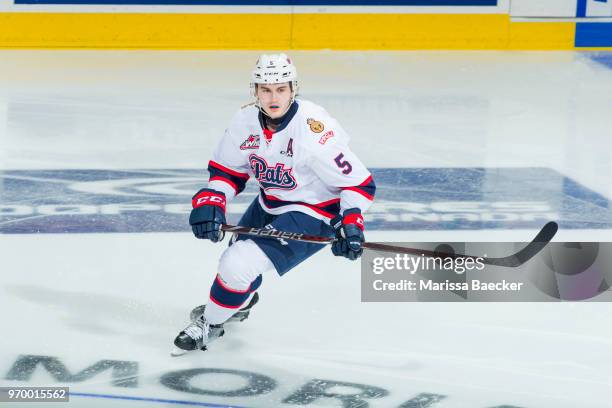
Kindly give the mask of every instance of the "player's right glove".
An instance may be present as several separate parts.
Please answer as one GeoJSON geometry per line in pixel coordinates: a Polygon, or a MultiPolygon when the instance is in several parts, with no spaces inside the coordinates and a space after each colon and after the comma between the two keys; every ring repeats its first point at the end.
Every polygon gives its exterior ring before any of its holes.
{"type": "Polygon", "coordinates": [[[331,226],[336,230],[336,239],[332,244],[332,251],[335,256],[343,256],[351,260],[357,260],[362,254],[363,250],[362,245],[365,240],[363,232],[364,226],[363,216],[358,208],[353,208],[344,211],[343,216],[338,216],[331,220],[331,226]]]}
{"type": "Polygon", "coordinates": [[[225,232],[221,230],[221,226],[226,223],[225,211],[226,203],[226,198],[224,193],[212,189],[204,188],[196,193],[192,199],[192,209],[189,220],[193,232],[196,237],[200,239],[208,239],[214,242],[218,242],[222,240],[225,232]]]}

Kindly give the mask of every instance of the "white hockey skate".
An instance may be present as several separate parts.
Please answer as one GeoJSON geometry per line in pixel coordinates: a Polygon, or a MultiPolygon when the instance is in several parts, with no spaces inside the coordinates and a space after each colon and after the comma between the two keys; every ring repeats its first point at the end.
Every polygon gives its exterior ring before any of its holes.
{"type": "Polygon", "coordinates": [[[203,315],[201,315],[188,326],[178,334],[174,341],[175,348],[171,353],[172,356],[179,356],[184,354],[189,351],[198,350],[207,350],[207,344],[216,339],[224,335],[224,331],[223,324],[215,325],[210,324],[205,320],[203,315]]]}

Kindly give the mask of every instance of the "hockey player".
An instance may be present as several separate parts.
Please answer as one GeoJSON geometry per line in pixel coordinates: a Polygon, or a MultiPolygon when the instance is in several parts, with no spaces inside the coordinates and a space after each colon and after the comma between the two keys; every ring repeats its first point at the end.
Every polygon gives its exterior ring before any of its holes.
{"type": "MultiPolygon", "coordinates": [[[[189,221],[197,238],[219,242],[225,237],[221,227],[226,221],[226,208],[233,198],[244,190],[246,182],[252,177],[259,184],[260,192],[239,221],[240,226],[274,229],[336,238],[331,248],[334,255],[354,260],[361,256],[364,239],[364,223],[362,214],[373,203],[375,184],[369,171],[348,147],[349,137],[339,123],[320,106],[296,97],[298,88],[296,67],[285,54],[263,55],[258,59],[252,75],[251,86],[256,102],[239,110],[230,122],[208,165],[210,175],[208,186],[197,192],[192,199],[192,210],[189,221]]],[[[176,336],[175,345],[182,350],[206,349],[206,344],[224,334],[223,324],[248,309],[254,302],[247,302],[261,284],[263,273],[274,270],[281,276],[321,249],[324,245],[295,241],[235,235],[219,260],[217,275],[211,287],[209,302],[203,307],[194,310],[193,322],[176,336]]]]}

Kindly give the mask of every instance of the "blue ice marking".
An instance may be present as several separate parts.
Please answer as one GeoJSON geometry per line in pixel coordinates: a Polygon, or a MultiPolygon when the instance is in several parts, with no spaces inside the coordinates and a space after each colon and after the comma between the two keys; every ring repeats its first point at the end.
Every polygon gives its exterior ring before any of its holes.
{"type": "MultiPolygon", "coordinates": [[[[612,228],[612,205],[608,199],[554,170],[546,168],[376,168],[371,171],[378,188],[374,203],[365,215],[367,230],[441,230],[522,228],[539,229],[548,221],[557,221],[561,228],[612,228]]],[[[208,172],[198,169],[156,169],[148,170],[0,170],[0,233],[15,233],[160,232],[191,231],[188,223],[192,194],[207,184],[208,172]]],[[[256,182],[250,182],[228,207],[227,222],[234,225],[258,193],[256,182]]]]}
{"type": "Polygon", "coordinates": [[[612,52],[596,52],[594,53],[588,53],[588,57],[592,60],[610,69],[612,69],[612,52]]]}
{"type": "Polygon", "coordinates": [[[183,400],[177,400],[156,398],[140,397],[126,396],[105,394],[85,393],[78,393],[70,392],[69,397],[83,397],[107,399],[127,400],[151,402],[156,403],[161,403],[181,405],[195,406],[215,408],[247,408],[245,407],[230,405],[223,405],[193,401],[183,400]]]}

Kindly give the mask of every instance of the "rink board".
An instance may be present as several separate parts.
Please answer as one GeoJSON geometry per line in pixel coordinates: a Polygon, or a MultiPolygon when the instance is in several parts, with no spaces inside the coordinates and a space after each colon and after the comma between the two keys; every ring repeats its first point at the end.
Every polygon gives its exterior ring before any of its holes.
{"type": "MultiPolygon", "coordinates": [[[[376,201],[365,217],[369,230],[407,230],[540,228],[546,221],[555,220],[564,228],[611,228],[612,215],[610,201],[550,168],[379,168],[371,170],[377,185],[376,201]]],[[[190,196],[207,182],[206,172],[200,170],[156,169],[123,171],[107,170],[45,170],[4,171],[0,173],[2,185],[2,201],[0,205],[0,233],[154,232],[189,231],[187,219],[190,210],[190,196]]],[[[257,194],[255,183],[249,183],[248,188],[229,205],[228,221],[235,224],[257,194]]]]}
{"type": "Polygon", "coordinates": [[[0,13],[0,48],[56,48],[133,49],[257,49],[283,50],[287,49],[382,50],[422,50],[435,49],[458,50],[574,50],[575,22],[512,22],[508,14],[361,14],[316,14],[312,13],[288,14],[232,14],[182,13],[178,11],[171,13],[108,13],[91,11],[87,13],[32,12],[24,13],[0,13]],[[258,20],[275,21],[274,25],[253,23],[258,20]]]}

